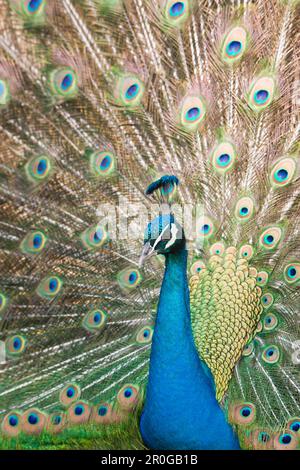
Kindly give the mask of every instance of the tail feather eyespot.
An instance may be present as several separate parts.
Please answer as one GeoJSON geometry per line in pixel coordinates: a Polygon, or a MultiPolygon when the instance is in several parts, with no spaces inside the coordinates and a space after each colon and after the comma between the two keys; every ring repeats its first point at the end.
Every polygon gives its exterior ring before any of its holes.
{"type": "Polygon", "coordinates": [[[265,271],[261,271],[257,273],[256,281],[257,285],[261,287],[265,286],[268,282],[269,276],[267,272],[265,271]]]}
{"type": "Polygon", "coordinates": [[[107,231],[105,227],[101,224],[97,224],[85,230],[80,236],[81,241],[85,248],[89,250],[94,249],[99,249],[103,247],[109,240],[109,236],[107,231]]]}
{"type": "Polygon", "coordinates": [[[245,402],[243,403],[235,404],[231,404],[229,407],[229,419],[233,424],[244,425],[249,425],[255,421],[256,415],[256,409],[255,405],[249,402],[245,402]]]}
{"type": "Polygon", "coordinates": [[[87,402],[83,401],[76,401],[75,403],[71,404],[72,405],[68,408],[67,413],[68,421],[73,424],[82,424],[87,423],[90,417],[91,412],[91,408],[89,404],[87,402]]]}
{"type": "Polygon", "coordinates": [[[191,275],[199,274],[199,273],[203,271],[206,267],[205,263],[201,260],[197,260],[191,265],[190,270],[191,275]]]}
{"type": "Polygon", "coordinates": [[[229,64],[233,63],[241,59],[246,49],[247,45],[247,33],[245,29],[240,26],[236,26],[229,31],[226,35],[223,41],[221,53],[223,61],[229,64]]]}
{"type": "Polygon", "coordinates": [[[49,84],[49,88],[52,94],[58,98],[63,99],[68,99],[73,98],[77,95],[78,91],[78,78],[76,72],[70,67],[57,67],[51,71],[48,78],[49,84]]]}
{"type": "Polygon", "coordinates": [[[3,418],[3,420],[1,424],[1,429],[4,435],[8,436],[9,437],[17,437],[21,431],[22,424],[21,421],[21,417],[22,415],[20,411],[15,410],[10,412],[3,418]]]}
{"type": "Polygon", "coordinates": [[[257,450],[271,450],[273,447],[273,432],[267,429],[256,429],[252,434],[252,444],[254,449],[257,450]]]}
{"type": "Polygon", "coordinates": [[[22,241],[20,245],[20,247],[21,251],[25,254],[37,254],[41,252],[45,247],[47,241],[47,237],[45,235],[42,231],[30,231],[22,241]]]}
{"type": "Polygon", "coordinates": [[[6,354],[11,357],[17,357],[21,355],[25,350],[27,343],[26,339],[24,336],[20,335],[14,335],[10,337],[5,341],[6,354]]]}
{"type": "Polygon", "coordinates": [[[278,316],[273,313],[267,313],[264,318],[263,321],[264,332],[267,332],[274,331],[278,325],[278,316]]]}
{"type": "Polygon", "coordinates": [[[59,276],[53,275],[49,275],[44,278],[40,283],[37,288],[37,294],[41,297],[49,300],[57,296],[62,289],[63,285],[63,281],[62,280],[59,276]]]}
{"type": "Polygon", "coordinates": [[[43,19],[47,2],[47,0],[9,0],[12,8],[26,21],[33,22],[33,24],[43,19]]]}
{"type": "Polygon", "coordinates": [[[80,387],[77,384],[71,383],[65,386],[61,391],[59,397],[60,403],[66,407],[78,400],[79,400],[81,393],[80,387]]]}
{"type": "Polygon", "coordinates": [[[37,435],[42,433],[46,425],[47,421],[47,415],[39,410],[40,409],[32,408],[23,413],[21,420],[22,422],[22,431],[26,433],[27,434],[37,434],[37,435]]]}
{"type": "Polygon", "coordinates": [[[217,173],[222,174],[226,173],[233,168],[237,158],[236,151],[232,143],[228,142],[220,142],[215,148],[212,154],[211,158],[213,167],[217,173]]]}
{"type": "Polygon", "coordinates": [[[263,308],[267,309],[272,306],[274,302],[274,298],[273,294],[269,293],[265,293],[261,298],[261,303],[263,307],[263,308]]]}
{"type": "Polygon", "coordinates": [[[52,161],[49,156],[41,155],[42,156],[37,156],[30,159],[25,166],[26,175],[29,181],[32,183],[38,184],[44,181],[46,181],[52,172],[54,166],[52,161]]]}
{"type": "Polygon", "coordinates": [[[253,257],[254,253],[253,247],[251,245],[247,244],[245,245],[244,245],[240,248],[239,253],[240,258],[245,258],[243,259],[249,260],[253,257]]]}
{"type": "Polygon", "coordinates": [[[136,385],[131,384],[127,384],[122,387],[118,393],[117,398],[117,402],[121,409],[126,411],[130,411],[134,409],[136,406],[139,400],[140,396],[140,387],[136,385]]]}
{"type": "Polygon", "coordinates": [[[292,158],[283,158],[278,161],[273,167],[270,174],[270,179],[271,185],[275,188],[279,188],[284,187],[291,183],[296,172],[296,161],[292,158]]]}
{"type": "Polygon", "coordinates": [[[300,436],[300,417],[297,417],[290,419],[287,424],[287,429],[293,432],[298,436],[300,436]]]}
{"type": "Polygon", "coordinates": [[[264,348],[264,349],[261,356],[263,361],[268,364],[277,364],[280,359],[281,355],[279,347],[278,347],[275,345],[269,345],[264,348]]]}
{"type": "Polygon", "coordinates": [[[252,340],[250,343],[246,344],[246,345],[243,350],[242,354],[244,357],[248,357],[251,356],[254,351],[254,343],[252,340]]]}
{"type": "Polygon", "coordinates": [[[209,251],[211,255],[215,255],[222,256],[225,252],[225,247],[224,243],[220,242],[216,242],[211,246],[209,251]]]}
{"type": "Polygon", "coordinates": [[[128,73],[125,73],[120,75],[116,83],[114,91],[114,96],[115,100],[119,105],[124,106],[128,108],[135,108],[140,105],[142,99],[144,95],[145,89],[144,84],[140,78],[136,75],[128,73]]]}
{"type": "Polygon", "coordinates": [[[275,249],[280,242],[282,238],[283,233],[281,228],[279,227],[273,226],[275,227],[270,227],[266,229],[262,232],[260,236],[259,241],[260,246],[266,250],[270,250],[275,249]]]}
{"type": "Polygon", "coordinates": [[[93,406],[92,412],[91,415],[91,421],[96,423],[99,424],[109,424],[113,422],[114,421],[114,417],[112,404],[107,402],[104,402],[93,406]]]}
{"type": "Polygon", "coordinates": [[[274,97],[275,89],[275,81],[273,77],[269,76],[264,76],[266,77],[261,77],[255,80],[252,84],[250,88],[248,99],[248,103],[251,108],[255,111],[260,111],[268,107],[272,102],[274,97]]]}
{"type": "Polygon", "coordinates": [[[110,151],[105,151],[96,151],[90,154],[89,158],[90,164],[90,170],[92,174],[96,177],[105,178],[112,176],[114,174],[116,165],[116,156],[110,151]]]}
{"type": "Polygon", "coordinates": [[[142,280],[142,276],[139,270],[135,268],[126,268],[118,273],[117,278],[119,285],[122,289],[128,290],[132,290],[136,288],[141,282],[142,280]]]}
{"type": "Polygon", "coordinates": [[[161,3],[163,7],[164,19],[168,26],[173,27],[179,27],[185,22],[189,15],[190,11],[190,1],[186,0],[179,1],[169,0],[162,0],[161,3]]]}
{"type": "Polygon", "coordinates": [[[294,263],[290,263],[284,267],[284,277],[285,281],[289,284],[294,284],[299,282],[300,278],[300,263],[298,262],[292,262],[294,263]]]}
{"type": "Polygon", "coordinates": [[[199,239],[209,239],[213,234],[215,230],[215,227],[213,222],[210,218],[206,216],[201,216],[197,221],[196,231],[198,240],[199,239]]]}
{"type": "Polygon", "coordinates": [[[198,129],[199,125],[205,117],[206,113],[206,106],[204,100],[201,96],[194,95],[190,95],[185,97],[180,106],[178,114],[179,116],[179,123],[186,131],[190,132],[194,132],[198,129]]]}
{"type": "Polygon", "coordinates": [[[153,335],[153,330],[154,332],[153,326],[145,326],[141,328],[136,335],[136,341],[137,343],[142,345],[151,343],[153,335]]]}
{"type": "Polygon", "coordinates": [[[235,216],[238,221],[242,223],[242,222],[246,222],[253,216],[254,212],[254,202],[252,198],[248,197],[243,197],[238,200],[238,201],[235,207],[235,216]]]}
{"type": "Polygon", "coordinates": [[[66,413],[59,411],[55,412],[53,412],[49,414],[46,425],[46,430],[51,434],[56,434],[60,432],[65,428],[67,424],[67,420],[66,413]]]}
{"type": "Polygon", "coordinates": [[[277,450],[293,450],[297,448],[299,442],[296,434],[290,430],[285,431],[277,433],[274,438],[274,448],[277,450]]]}
{"type": "Polygon", "coordinates": [[[101,330],[105,325],[107,321],[107,315],[105,311],[101,309],[94,309],[92,310],[86,314],[83,320],[83,324],[84,328],[88,330],[93,332],[101,330]]]}

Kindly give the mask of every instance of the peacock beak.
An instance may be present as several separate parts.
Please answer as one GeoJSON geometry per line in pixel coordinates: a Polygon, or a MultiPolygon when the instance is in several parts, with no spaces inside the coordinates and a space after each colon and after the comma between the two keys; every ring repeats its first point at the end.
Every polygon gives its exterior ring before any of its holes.
{"type": "Polygon", "coordinates": [[[151,246],[150,242],[146,242],[143,247],[143,248],[139,261],[139,267],[141,268],[143,265],[145,260],[156,254],[155,248],[151,246]]]}

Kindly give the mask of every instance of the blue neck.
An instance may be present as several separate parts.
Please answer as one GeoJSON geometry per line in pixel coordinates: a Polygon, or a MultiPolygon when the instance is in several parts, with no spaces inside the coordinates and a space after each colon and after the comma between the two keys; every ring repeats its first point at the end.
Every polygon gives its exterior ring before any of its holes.
{"type": "Polygon", "coordinates": [[[188,285],[186,270],[187,266],[187,251],[183,249],[175,253],[166,255],[166,267],[160,295],[152,346],[146,400],[141,420],[141,433],[145,442],[150,448],[159,449],[226,449],[237,448],[236,439],[221,410],[216,400],[212,376],[200,359],[194,344],[190,316],[190,305],[188,285]]]}

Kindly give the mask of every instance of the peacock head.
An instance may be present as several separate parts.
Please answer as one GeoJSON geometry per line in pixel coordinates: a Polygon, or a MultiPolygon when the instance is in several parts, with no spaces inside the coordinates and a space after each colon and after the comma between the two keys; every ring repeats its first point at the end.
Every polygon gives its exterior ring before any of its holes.
{"type": "MultiPolygon", "coordinates": [[[[144,262],[144,261],[154,255],[166,255],[181,250],[185,245],[185,238],[183,229],[175,219],[174,215],[171,211],[162,212],[147,225],[144,237],[144,244],[140,260],[140,267],[144,262]]],[[[154,191],[159,190],[164,194],[166,191],[170,192],[170,187],[178,185],[178,179],[173,176],[164,176],[150,185],[146,191],[147,195],[152,194],[154,191]]]]}

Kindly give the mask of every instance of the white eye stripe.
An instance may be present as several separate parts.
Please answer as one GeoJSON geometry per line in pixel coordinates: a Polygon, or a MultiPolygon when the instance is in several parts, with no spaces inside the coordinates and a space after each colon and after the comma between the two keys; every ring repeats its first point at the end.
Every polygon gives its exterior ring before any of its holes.
{"type": "Polygon", "coordinates": [[[173,245],[176,240],[177,235],[178,231],[178,229],[175,224],[171,224],[171,231],[172,237],[167,244],[165,248],[166,249],[173,245]]]}
{"type": "Polygon", "coordinates": [[[154,251],[156,246],[157,246],[157,245],[162,239],[163,235],[165,232],[169,227],[167,224],[159,236],[156,240],[152,248],[153,250],[151,251],[154,251]]]}

